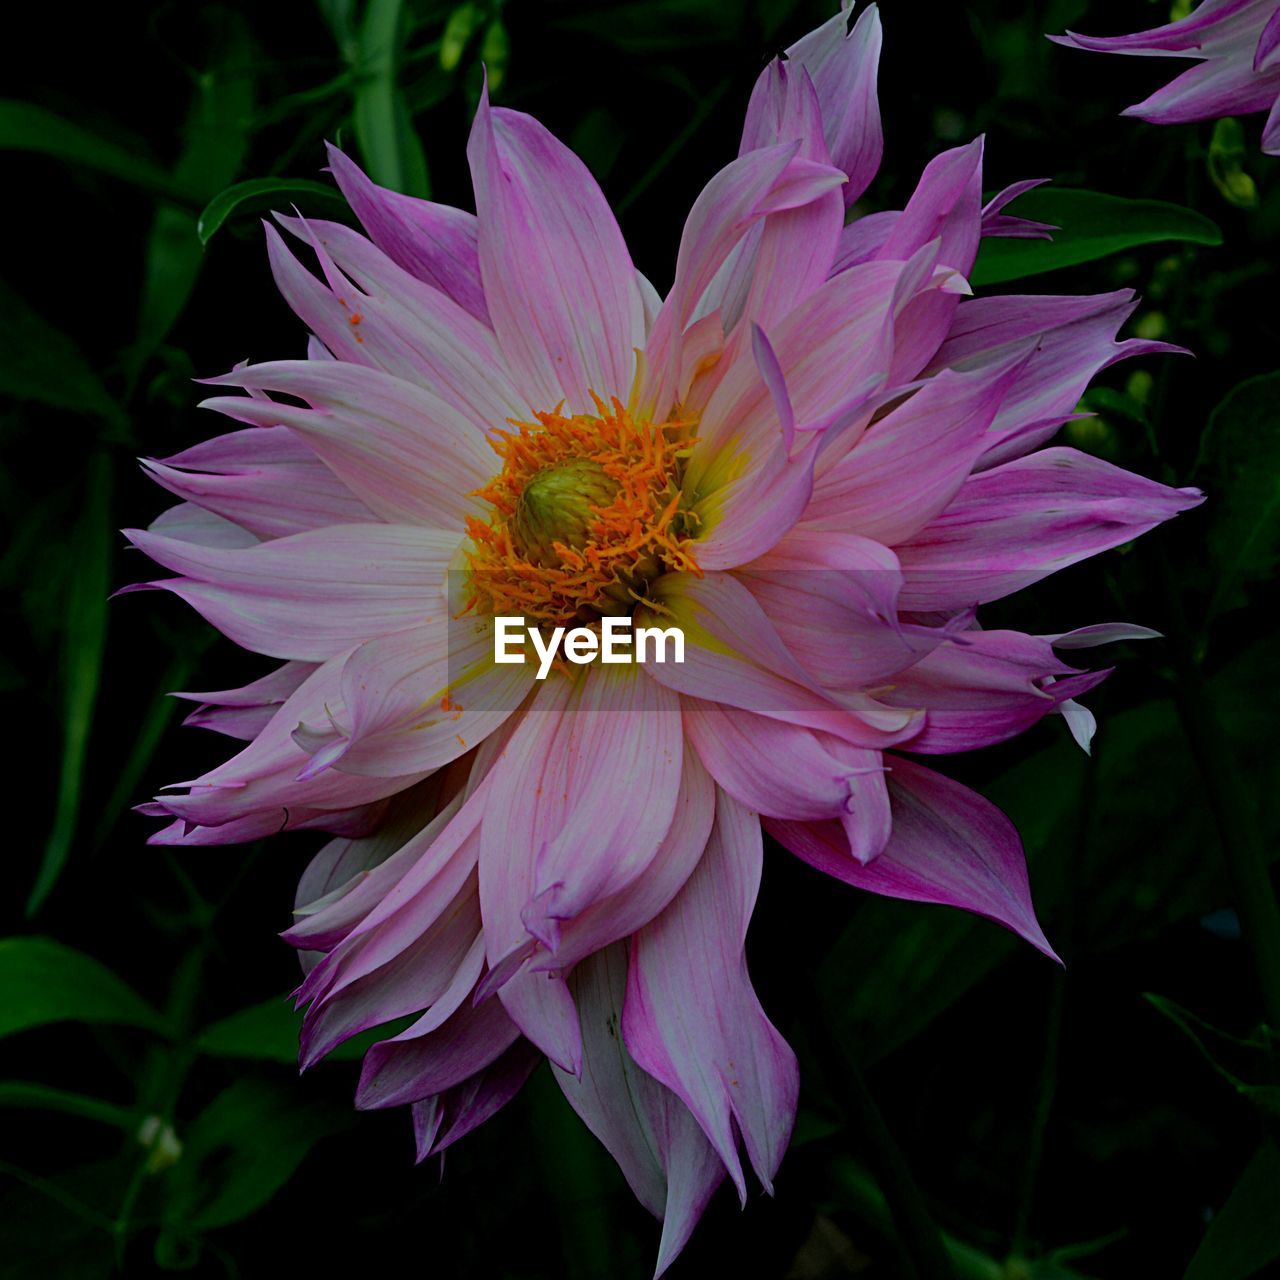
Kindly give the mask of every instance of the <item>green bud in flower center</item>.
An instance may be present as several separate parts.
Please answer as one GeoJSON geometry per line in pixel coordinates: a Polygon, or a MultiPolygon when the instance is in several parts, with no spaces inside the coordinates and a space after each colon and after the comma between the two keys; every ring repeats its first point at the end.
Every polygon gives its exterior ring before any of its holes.
{"type": "Polygon", "coordinates": [[[578,459],[541,470],[529,480],[520,496],[511,526],[516,545],[531,563],[549,567],[560,562],[555,547],[556,542],[576,550],[585,547],[591,539],[590,530],[600,510],[612,502],[620,487],[592,460],[578,459]]]}

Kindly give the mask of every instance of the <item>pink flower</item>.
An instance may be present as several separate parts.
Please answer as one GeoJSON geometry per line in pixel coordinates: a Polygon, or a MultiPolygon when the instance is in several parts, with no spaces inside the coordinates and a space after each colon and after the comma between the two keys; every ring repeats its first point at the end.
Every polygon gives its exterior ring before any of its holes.
{"type": "Polygon", "coordinates": [[[1266,154],[1280,155],[1280,2],[1276,0],[1204,0],[1188,17],[1151,30],[1116,37],[1090,37],[1071,33],[1049,37],[1055,42],[1088,50],[1138,56],[1191,58],[1199,61],[1161,89],[1122,113],[1158,124],[1179,124],[1268,110],[1261,146],[1266,154]]]}
{"type": "Polygon", "coordinates": [[[267,245],[278,286],[312,335],[307,358],[244,366],[212,382],[245,391],[204,403],[248,426],[147,467],[182,502],[130,539],[177,576],[150,584],[180,595],[234,641],[285,664],[245,689],[197,694],[193,721],[248,743],[235,758],[146,808],[174,819],[157,843],[219,845],[304,826],[334,833],[303,875],[289,940],[304,953],[304,1066],[360,1030],[414,1014],[410,1027],[368,1051],[356,1101],[361,1108],[412,1104],[420,1155],[439,1152],[507,1103],[543,1055],[576,1111],[615,1156],[640,1200],[664,1221],[659,1271],[673,1259],[726,1172],[745,1200],[748,1164],[769,1189],[790,1136],[798,1089],[796,1059],[755,997],[742,952],[762,872],[762,825],[803,860],[870,892],[975,910],[1053,954],[1034,916],[1018,835],[993,805],[918,760],[1002,741],[1057,711],[1086,744],[1093,720],[1074,700],[1103,679],[1059,655],[1147,631],[1115,624],[1044,637],[977,629],[973,609],[1140,534],[1200,500],[1070,449],[1045,446],[1098,369],[1163,344],[1114,340],[1132,296],[971,298],[966,280],[983,234],[1043,234],[999,210],[1025,183],[981,207],[981,141],[936,157],[904,210],[844,221],[880,163],[875,8],[848,30],[841,12],[764,71],[750,101],[740,153],[694,201],[665,300],[635,270],[605,197],[580,161],[530,116],[480,103],[469,146],[478,216],[382,191],[337,150],[332,169],[369,238],[336,224],[279,219],[320,264],[312,275],[270,226],[267,245]],[[532,667],[494,663],[493,614],[506,611],[550,626],[620,614],[685,631],[684,663],[561,668],[539,683],[532,667]]]}

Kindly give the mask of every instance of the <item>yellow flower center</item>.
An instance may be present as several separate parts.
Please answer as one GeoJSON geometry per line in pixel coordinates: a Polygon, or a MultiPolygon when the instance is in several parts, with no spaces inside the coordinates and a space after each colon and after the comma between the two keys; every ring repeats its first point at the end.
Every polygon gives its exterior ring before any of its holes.
{"type": "Polygon", "coordinates": [[[644,597],[647,585],[666,570],[696,570],[689,529],[695,517],[681,506],[684,460],[693,441],[689,422],[675,418],[659,424],[634,419],[616,398],[608,405],[593,394],[598,414],[566,417],[557,410],[537,413],[533,423],[511,420],[511,429],[496,432],[490,443],[504,463],[499,474],[475,494],[494,508],[489,522],[473,517],[468,520],[469,608],[551,624],[589,624],[603,615],[627,614],[644,597]]]}

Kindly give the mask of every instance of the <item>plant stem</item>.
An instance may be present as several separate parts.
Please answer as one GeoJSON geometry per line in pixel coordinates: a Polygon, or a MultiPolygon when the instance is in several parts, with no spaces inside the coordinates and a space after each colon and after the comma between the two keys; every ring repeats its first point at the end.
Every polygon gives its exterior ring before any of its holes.
{"type": "Polygon", "coordinates": [[[955,1272],[949,1252],[904,1157],[867,1085],[860,1067],[846,1056],[843,1080],[847,1086],[843,1100],[850,1106],[852,1122],[870,1146],[874,1171],[887,1200],[902,1245],[920,1280],[954,1280],[955,1272]]]}
{"type": "MultiPolygon", "coordinates": [[[[1028,1245],[1036,1190],[1044,1158],[1045,1138],[1058,1088],[1058,1060],[1061,1048],[1067,991],[1067,973],[1065,968],[1055,968],[1048,978],[1050,983],[1043,1054],[1025,1158],[1022,1184],[1010,1251],[1015,1256],[1025,1254],[1028,1245]]],[[[1055,927],[1056,943],[1068,964],[1073,956],[1079,900],[1076,886],[1088,883],[1088,856],[1097,800],[1099,772],[1099,742],[1095,740],[1086,764],[1081,789],[1078,820],[1072,840],[1055,927]]]]}
{"type": "Polygon", "coordinates": [[[903,1155],[867,1085],[859,1065],[845,1046],[837,1042],[830,1030],[815,986],[809,985],[801,1001],[806,1007],[806,1030],[824,1076],[846,1112],[848,1124],[868,1145],[874,1173],[888,1205],[901,1247],[918,1280],[957,1280],[951,1254],[903,1155]]]}
{"type": "Polygon", "coordinates": [[[1190,631],[1176,578],[1162,546],[1154,551],[1170,617],[1169,642],[1177,679],[1173,692],[1175,705],[1201,775],[1231,882],[1236,910],[1253,958],[1265,1019],[1272,1031],[1280,1030],[1280,914],[1253,812],[1253,798],[1244,783],[1230,743],[1222,727],[1218,712],[1190,645],[1190,631]]]}

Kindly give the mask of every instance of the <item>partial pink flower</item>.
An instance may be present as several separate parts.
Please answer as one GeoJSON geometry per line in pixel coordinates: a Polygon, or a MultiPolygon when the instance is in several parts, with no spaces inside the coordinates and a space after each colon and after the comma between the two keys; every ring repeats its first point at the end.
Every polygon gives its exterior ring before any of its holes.
{"type": "Polygon", "coordinates": [[[1115,336],[1135,305],[1132,295],[972,297],[967,281],[982,236],[1045,234],[1001,210],[1025,183],[983,205],[981,140],[933,159],[905,208],[845,222],[847,207],[875,175],[882,148],[875,89],[881,25],[872,6],[851,27],[843,10],[764,70],[750,100],[740,151],[693,202],[665,299],[635,269],[605,196],[580,161],[530,116],[481,102],[469,143],[476,216],[381,190],[336,149],[332,171],[367,232],[284,216],[266,234],[276,283],[311,335],[306,358],[238,366],[205,404],[243,427],[147,468],[181,503],[130,539],[176,576],[147,584],[179,595],[235,642],[284,664],[241,690],[182,694],[200,704],[189,720],[247,743],[233,759],[145,807],[172,820],[155,843],[217,845],[305,826],[335,834],[303,874],[288,939],[303,955],[304,1067],[365,1028],[414,1019],[366,1054],[357,1106],[411,1106],[420,1157],[440,1152],[502,1107],[545,1056],[571,1105],[616,1158],[638,1198],[664,1221],[658,1271],[679,1252],[718,1183],[773,1185],[796,1115],[797,1061],[754,993],[743,949],[761,878],[764,827],[805,862],[868,891],[977,911],[1054,954],[1035,917],[1017,832],[989,802],[920,761],[1003,741],[1055,712],[1087,746],[1093,720],[1077,700],[1107,674],[1071,665],[1076,649],[1152,633],[1117,623],[1040,637],[977,627],[975,609],[1144,532],[1202,499],[1049,442],[1095,373],[1119,359],[1171,348],[1115,336]],[[532,667],[494,663],[493,616],[505,610],[547,626],[620,615],[685,631],[683,664],[561,667],[540,683],[532,667]]]}
{"type": "Polygon", "coordinates": [[[1280,0],[1205,0],[1185,18],[1150,30],[1115,37],[1093,37],[1071,33],[1048,37],[1058,43],[1087,50],[1135,56],[1195,59],[1197,63],[1146,99],[1122,112],[1156,124],[1180,124],[1264,111],[1269,113],[1263,130],[1262,151],[1272,155],[1280,154],[1280,0]]]}

